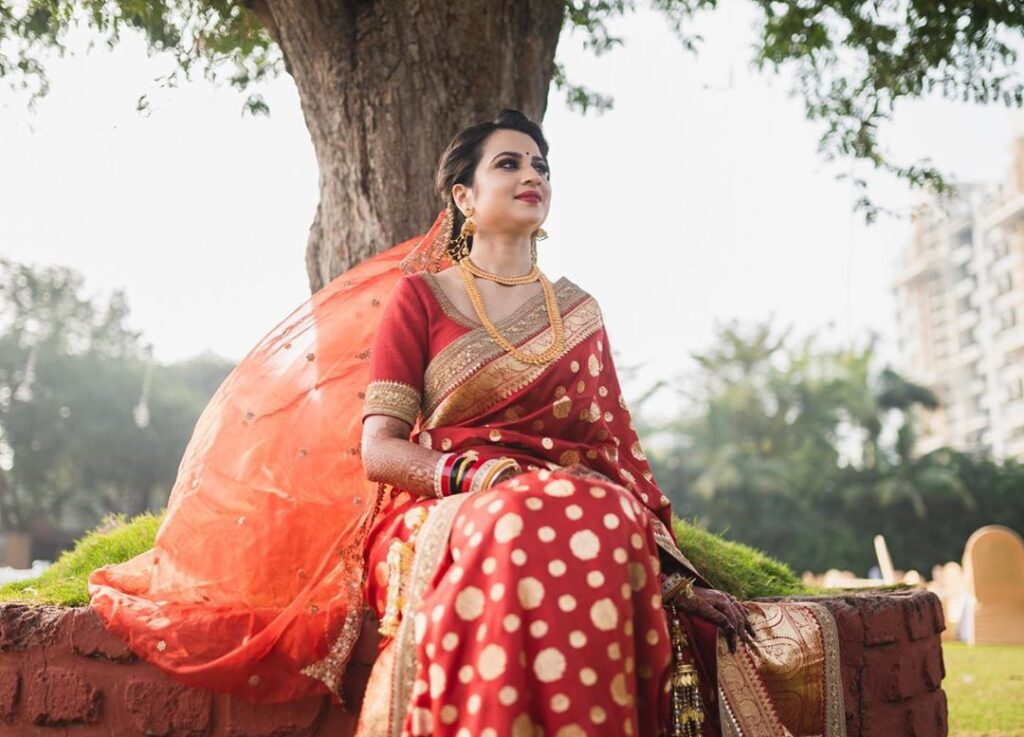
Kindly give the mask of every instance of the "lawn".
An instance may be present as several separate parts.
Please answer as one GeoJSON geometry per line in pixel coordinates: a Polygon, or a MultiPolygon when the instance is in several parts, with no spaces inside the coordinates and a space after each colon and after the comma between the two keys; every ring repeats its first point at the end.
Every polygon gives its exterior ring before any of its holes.
{"type": "Polygon", "coordinates": [[[943,644],[946,675],[942,688],[946,691],[949,708],[949,737],[1024,737],[1024,646],[971,646],[958,642],[943,644]]]}

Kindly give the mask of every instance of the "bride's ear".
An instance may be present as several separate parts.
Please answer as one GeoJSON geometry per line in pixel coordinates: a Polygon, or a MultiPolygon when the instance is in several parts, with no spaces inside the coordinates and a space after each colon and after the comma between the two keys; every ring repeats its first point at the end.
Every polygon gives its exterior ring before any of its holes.
{"type": "Polygon", "coordinates": [[[472,208],[471,198],[469,188],[460,183],[452,186],[452,198],[456,206],[465,218],[467,211],[472,208]]]}

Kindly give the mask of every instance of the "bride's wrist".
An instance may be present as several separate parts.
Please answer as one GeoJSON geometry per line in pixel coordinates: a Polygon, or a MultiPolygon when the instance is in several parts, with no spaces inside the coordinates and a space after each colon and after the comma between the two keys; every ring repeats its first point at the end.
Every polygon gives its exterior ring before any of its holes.
{"type": "Polygon", "coordinates": [[[474,453],[470,452],[460,454],[450,453],[441,453],[436,462],[433,475],[433,491],[436,498],[464,492],[481,491],[509,479],[523,471],[514,459],[507,457],[496,458],[483,461],[474,453]]]}

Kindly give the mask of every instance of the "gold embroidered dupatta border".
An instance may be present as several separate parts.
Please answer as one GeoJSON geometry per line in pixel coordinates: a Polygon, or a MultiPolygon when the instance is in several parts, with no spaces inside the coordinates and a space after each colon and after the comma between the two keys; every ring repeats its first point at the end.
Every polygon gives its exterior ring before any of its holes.
{"type": "Polygon", "coordinates": [[[841,677],[837,628],[831,612],[822,605],[810,602],[753,602],[747,613],[760,638],[768,638],[778,645],[768,653],[759,653],[757,646],[738,645],[735,653],[730,653],[724,637],[719,635],[717,646],[718,656],[718,680],[720,716],[723,737],[846,737],[846,724],[841,677]],[[772,678],[772,664],[788,670],[786,685],[791,685],[791,671],[804,654],[822,661],[820,673],[808,672],[800,686],[804,692],[793,701],[807,700],[821,705],[821,724],[813,731],[790,732],[770,696],[767,680],[772,678]],[[765,616],[772,608],[785,608],[787,617],[765,616]],[[779,627],[767,627],[768,619],[781,621],[779,627]],[[805,633],[812,630],[816,636],[809,642],[805,633]],[[803,650],[794,656],[793,650],[803,650]]]}
{"type": "MultiPolygon", "coordinates": [[[[569,351],[600,330],[603,325],[602,315],[597,301],[571,282],[563,278],[556,288],[556,295],[563,318],[565,341],[563,352],[549,364],[540,366],[523,363],[500,348],[483,328],[475,329],[452,342],[432,359],[425,372],[423,405],[424,429],[454,424],[477,415],[529,385],[569,351]]],[[[549,348],[552,336],[543,302],[537,304],[504,330],[505,334],[519,349],[531,354],[538,354],[549,348]]]]}

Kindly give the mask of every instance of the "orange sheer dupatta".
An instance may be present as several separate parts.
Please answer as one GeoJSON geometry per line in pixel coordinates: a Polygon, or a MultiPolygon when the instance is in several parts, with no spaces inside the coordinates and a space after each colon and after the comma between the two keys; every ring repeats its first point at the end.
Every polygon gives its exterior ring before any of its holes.
{"type": "Polygon", "coordinates": [[[95,570],[88,581],[92,607],[104,623],[136,653],[181,682],[262,702],[278,702],[329,691],[341,701],[341,679],[362,623],[363,545],[382,504],[377,485],[365,480],[360,454],[362,396],[368,382],[369,352],[382,308],[403,271],[443,267],[441,242],[451,230],[442,210],[427,234],[405,241],[332,280],[269,333],[230,373],[203,411],[186,448],[153,549],[127,562],[95,570]]]}

